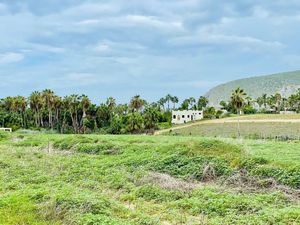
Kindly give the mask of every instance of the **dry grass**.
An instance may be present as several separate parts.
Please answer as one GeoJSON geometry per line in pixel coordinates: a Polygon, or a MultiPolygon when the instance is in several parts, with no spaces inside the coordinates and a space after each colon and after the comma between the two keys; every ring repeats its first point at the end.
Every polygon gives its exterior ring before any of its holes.
{"type": "Polygon", "coordinates": [[[224,187],[227,188],[232,188],[236,191],[238,192],[249,193],[272,193],[276,191],[279,191],[283,193],[292,201],[300,202],[300,190],[298,189],[294,189],[290,187],[278,184],[275,179],[269,178],[263,178],[265,179],[258,177],[249,175],[246,171],[240,171],[240,172],[230,177],[225,180],[219,181],[219,185],[224,187]]]}
{"type": "Polygon", "coordinates": [[[181,179],[177,178],[175,178],[167,174],[154,172],[150,172],[147,176],[144,177],[138,182],[140,186],[141,185],[149,184],[156,185],[162,188],[162,189],[171,190],[175,190],[190,191],[196,188],[201,187],[201,184],[194,181],[185,181],[181,179]]]}

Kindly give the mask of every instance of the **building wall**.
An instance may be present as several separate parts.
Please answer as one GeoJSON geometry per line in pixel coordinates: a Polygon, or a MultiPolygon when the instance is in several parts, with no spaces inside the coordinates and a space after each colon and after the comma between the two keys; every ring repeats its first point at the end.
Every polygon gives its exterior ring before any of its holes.
{"type": "Polygon", "coordinates": [[[186,110],[182,111],[172,111],[172,123],[175,124],[182,124],[196,120],[200,120],[203,119],[203,111],[193,110],[186,110]]]}

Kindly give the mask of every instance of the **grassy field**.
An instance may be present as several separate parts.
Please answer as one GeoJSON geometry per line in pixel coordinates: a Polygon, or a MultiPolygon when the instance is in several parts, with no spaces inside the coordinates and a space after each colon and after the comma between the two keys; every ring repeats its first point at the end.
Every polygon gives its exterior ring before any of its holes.
{"type": "Polygon", "coordinates": [[[296,120],[300,119],[300,114],[282,115],[284,114],[255,114],[251,115],[246,115],[242,116],[239,118],[236,116],[229,118],[231,119],[238,120],[236,119],[247,120],[281,120],[296,120]]]}
{"type": "Polygon", "coordinates": [[[278,142],[188,137],[156,136],[99,136],[95,135],[83,136],[68,135],[18,134],[8,135],[0,132],[0,224],[145,224],[300,224],[300,199],[299,194],[300,182],[299,143],[295,142],[279,143],[278,142]]]}
{"type": "Polygon", "coordinates": [[[169,130],[161,131],[160,135],[161,134],[169,135],[190,136],[196,136],[230,138],[236,138],[237,136],[238,118],[240,121],[241,137],[249,139],[263,139],[286,140],[300,140],[300,114],[292,115],[281,115],[259,114],[256,115],[250,115],[238,117],[233,117],[221,119],[199,121],[197,122],[181,126],[175,126],[169,130]]]}
{"type": "MultiPolygon", "coordinates": [[[[272,122],[258,123],[249,122],[247,123],[240,123],[241,135],[243,138],[260,139],[293,139],[300,140],[300,123],[276,123],[272,122]]],[[[190,135],[194,136],[217,137],[222,137],[233,138],[237,137],[237,123],[214,123],[210,124],[201,124],[194,126],[189,127],[175,130],[169,134],[172,135],[183,135],[185,136],[190,135]]]]}

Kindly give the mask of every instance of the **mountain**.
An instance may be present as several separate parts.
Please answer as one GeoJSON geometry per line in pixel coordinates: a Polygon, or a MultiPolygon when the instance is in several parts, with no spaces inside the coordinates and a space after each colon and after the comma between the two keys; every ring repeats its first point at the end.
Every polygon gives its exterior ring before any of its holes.
{"type": "Polygon", "coordinates": [[[211,89],[206,95],[209,101],[209,105],[214,106],[219,106],[220,101],[224,100],[226,101],[230,99],[231,94],[233,90],[239,87],[245,90],[248,95],[253,98],[256,98],[264,94],[272,95],[278,92],[284,97],[287,97],[296,92],[297,89],[300,88],[300,70],[291,72],[281,73],[270,75],[254,77],[242,79],[237,80],[222,84],[211,89]]]}

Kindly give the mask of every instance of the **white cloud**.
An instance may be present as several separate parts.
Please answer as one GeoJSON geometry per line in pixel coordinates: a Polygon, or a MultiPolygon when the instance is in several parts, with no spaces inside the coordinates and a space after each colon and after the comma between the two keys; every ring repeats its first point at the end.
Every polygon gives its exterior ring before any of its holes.
{"type": "MultiPolygon", "coordinates": [[[[87,93],[97,84],[101,82],[110,83],[121,80],[125,84],[129,80],[139,83],[142,90],[145,86],[152,88],[162,83],[171,86],[162,86],[161,91],[175,87],[190,95],[215,85],[214,80],[226,81],[249,73],[253,74],[298,69],[300,48],[298,44],[299,28],[299,0],[253,1],[170,0],[131,0],[127,1],[121,0],[102,1],[92,0],[67,0],[55,5],[58,0],[49,1],[27,0],[20,4],[7,0],[4,5],[0,3],[0,22],[3,26],[0,33],[0,64],[17,62],[26,57],[26,63],[5,67],[0,72],[0,79],[7,74],[20,74],[19,77],[28,80],[27,89],[32,89],[32,80],[39,82],[42,89],[48,83],[63,90],[66,86],[76,91],[78,86],[86,86],[87,93]],[[207,78],[213,82],[206,82],[207,78]]],[[[126,85],[115,86],[116,95],[123,96],[126,85]]],[[[20,82],[10,80],[13,84],[17,83],[22,90],[26,87],[20,82]]],[[[108,85],[103,85],[105,90],[114,89],[108,85]]],[[[154,90],[153,95],[159,95],[154,90]]]]}
{"type": "Polygon", "coordinates": [[[44,52],[55,53],[61,53],[65,52],[65,49],[63,48],[53,46],[44,44],[40,44],[32,43],[31,45],[31,43],[27,45],[34,51],[44,52]]]}
{"type": "Polygon", "coordinates": [[[0,64],[6,64],[22,61],[24,59],[24,55],[19,53],[9,52],[8,53],[0,54],[0,64]]]}
{"type": "Polygon", "coordinates": [[[96,51],[101,52],[106,51],[110,49],[109,45],[104,43],[99,43],[101,44],[98,44],[95,48],[96,51]]]}
{"type": "Polygon", "coordinates": [[[164,21],[161,19],[150,16],[136,15],[129,15],[127,16],[126,17],[126,21],[130,23],[137,24],[147,25],[149,26],[166,28],[171,27],[181,29],[183,28],[183,25],[181,21],[164,21]]]}
{"type": "Polygon", "coordinates": [[[119,10],[120,6],[119,5],[112,2],[108,3],[102,3],[96,2],[98,3],[84,3],[77,6],[72,7],[65,10],[64,9],[63,16],[71,17],[70,16],[74,17],[83,16],[103,15],[103,14],[107,13],[111,14],[112,13],[117,13],[120,9],[119,10]]]}
{"type": "Polygon", "coordinates": [[[169,43],[176,46],[202,45],[236,45],[236,47],[240,48],[241,46],[245,47],[249,47],[249,46],[257,48],[261,48],[262,47],[272,49],[277,49],[285,47],[285,45],[278,41],[266,41],[261,39],[248,36],[227,35],[223,34],[216,34],[204,32],[201,32],[195,35],[186,36],[175,38],[170,40],[169,43]]]}
{"type": "Polygon", "coordinates": [[[86,20],[83,20],[77,23],[79,25],[95,25],[100,23],[100,21],[96,19],[90,19],[86,20]]]}

